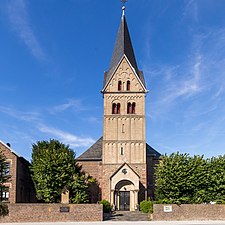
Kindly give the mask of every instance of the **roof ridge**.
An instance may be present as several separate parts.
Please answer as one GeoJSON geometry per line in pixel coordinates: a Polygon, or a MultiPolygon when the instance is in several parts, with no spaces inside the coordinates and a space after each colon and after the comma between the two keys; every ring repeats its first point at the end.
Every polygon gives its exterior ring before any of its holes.
{"type": "Polygon", "coordinates": [[[21,155],[20,155],[14,150],[9,146],[7,144],[0,140],[0,142],[4,147],[8,148],[11,152],[15,154],[16,156],[21,157],[21,155]]]}

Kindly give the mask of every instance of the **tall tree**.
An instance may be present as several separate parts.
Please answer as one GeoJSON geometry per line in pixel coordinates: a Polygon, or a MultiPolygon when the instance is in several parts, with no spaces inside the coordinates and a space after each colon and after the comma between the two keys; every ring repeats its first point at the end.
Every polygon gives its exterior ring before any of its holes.
{"type": "Polygon", "coordinates": [[[166,155],[162,156],[162,160],[156,169],[156,199],[166,202],[183,203],[199,203],[206,202],[210,201],[208,192],[208,188],[210,180],[210,176],[208,168],[209,167],[208,160],[206,160],[201,156],[196,156],[192,157],[187,154],[174,153],[169,156],[166,155]]]}
{"type": "Polygon", "coordinates": [[[65,186],[70,192],[71,200],[73,202],[75,198],[78,199],[76,203],[84,202],[87,201],[87,195],[85,189],[87,184],[87,180],[83,179],[81,169],[76,163],[74,150],[70,149],[68,145],[63,144],[56,140],[52,140],[48,141],[39,141],[35,144],[33,144],[32,154],[31,169],[36,191],[37,193],[37,198],[46,202],[60,202],[60,198],[62,190],[65,186]],[[85,186],[85,188],[82,188],[82,197],[76,197],[77,191],[81,186],[85,186]]]}
{"type": "Polygon", "coordinates": [[[224,156],[212,157],[210,160],[209,168],[210,176],[210,184],[208,188],[208,191],[210,194],[212,201],[225,203],[225,154],[224,156]]]}

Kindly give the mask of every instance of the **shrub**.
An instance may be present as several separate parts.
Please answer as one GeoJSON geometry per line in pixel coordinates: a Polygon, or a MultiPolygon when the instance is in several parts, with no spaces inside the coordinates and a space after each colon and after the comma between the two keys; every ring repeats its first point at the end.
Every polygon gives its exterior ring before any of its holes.
{"type": "Polygon", "coordinates": [[[141,202],[140,203],[140,211],[144,213],[153,213],[153,202],[149,200],[145,200],[141,202]]]}
{"type": "Polygon", "coordinates": [[[1,202],[0,205],[0,216],[4,216],[3,217],[9,214],[8,205],[4,203],[1,202]]]}
{"type": "Polygon", "coordinates": [[[213,201],[217,204],[225,204],[225,201],[221,199],[220,199],[213,201]]]}
{"type": "Polygon", "coordinates": [[[112,211],[111,210],[110,202],[106,200],[102,200],[98,203],[103,205],[103,211],[104,213],[108,213],[112,211]]]}

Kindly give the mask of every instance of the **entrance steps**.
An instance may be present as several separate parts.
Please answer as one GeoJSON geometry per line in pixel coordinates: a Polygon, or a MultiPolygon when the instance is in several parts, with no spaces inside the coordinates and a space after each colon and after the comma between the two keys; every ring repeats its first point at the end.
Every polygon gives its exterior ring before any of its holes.
{"type": "Polygon", "coordinates": [[[150,221],[150,214],[146,213],[143,213],[139,211],[116,211],[110,214],[104,215],[104,220],[117,221],[150,221]]]}

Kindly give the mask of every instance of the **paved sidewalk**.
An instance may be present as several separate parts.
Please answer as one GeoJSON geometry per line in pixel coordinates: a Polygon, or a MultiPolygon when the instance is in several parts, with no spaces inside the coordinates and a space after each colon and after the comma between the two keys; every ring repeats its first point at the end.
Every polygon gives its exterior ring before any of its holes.
{"type": "Polygon", "coordinates": [[[139,224],[144,225],[202,225],[200,224],[213,225],[221,224],[225,225],[225,221],[104,221],[102,222],[66,222],[42,223],[44,222],[40,223],[7,223],[1,224],[4,225],[108,225],[106,224],[115,225],[123,225],[121,224],[128,225],[135,225],[139,224]]]}
{"type": "Polygon", "coordinates": [[[104,219],[104,220],[111,221],[150,221],[150,215],[146,213],[143,213],[139,211],[116,211],[111,214],[108,214],[104,219]]]}

